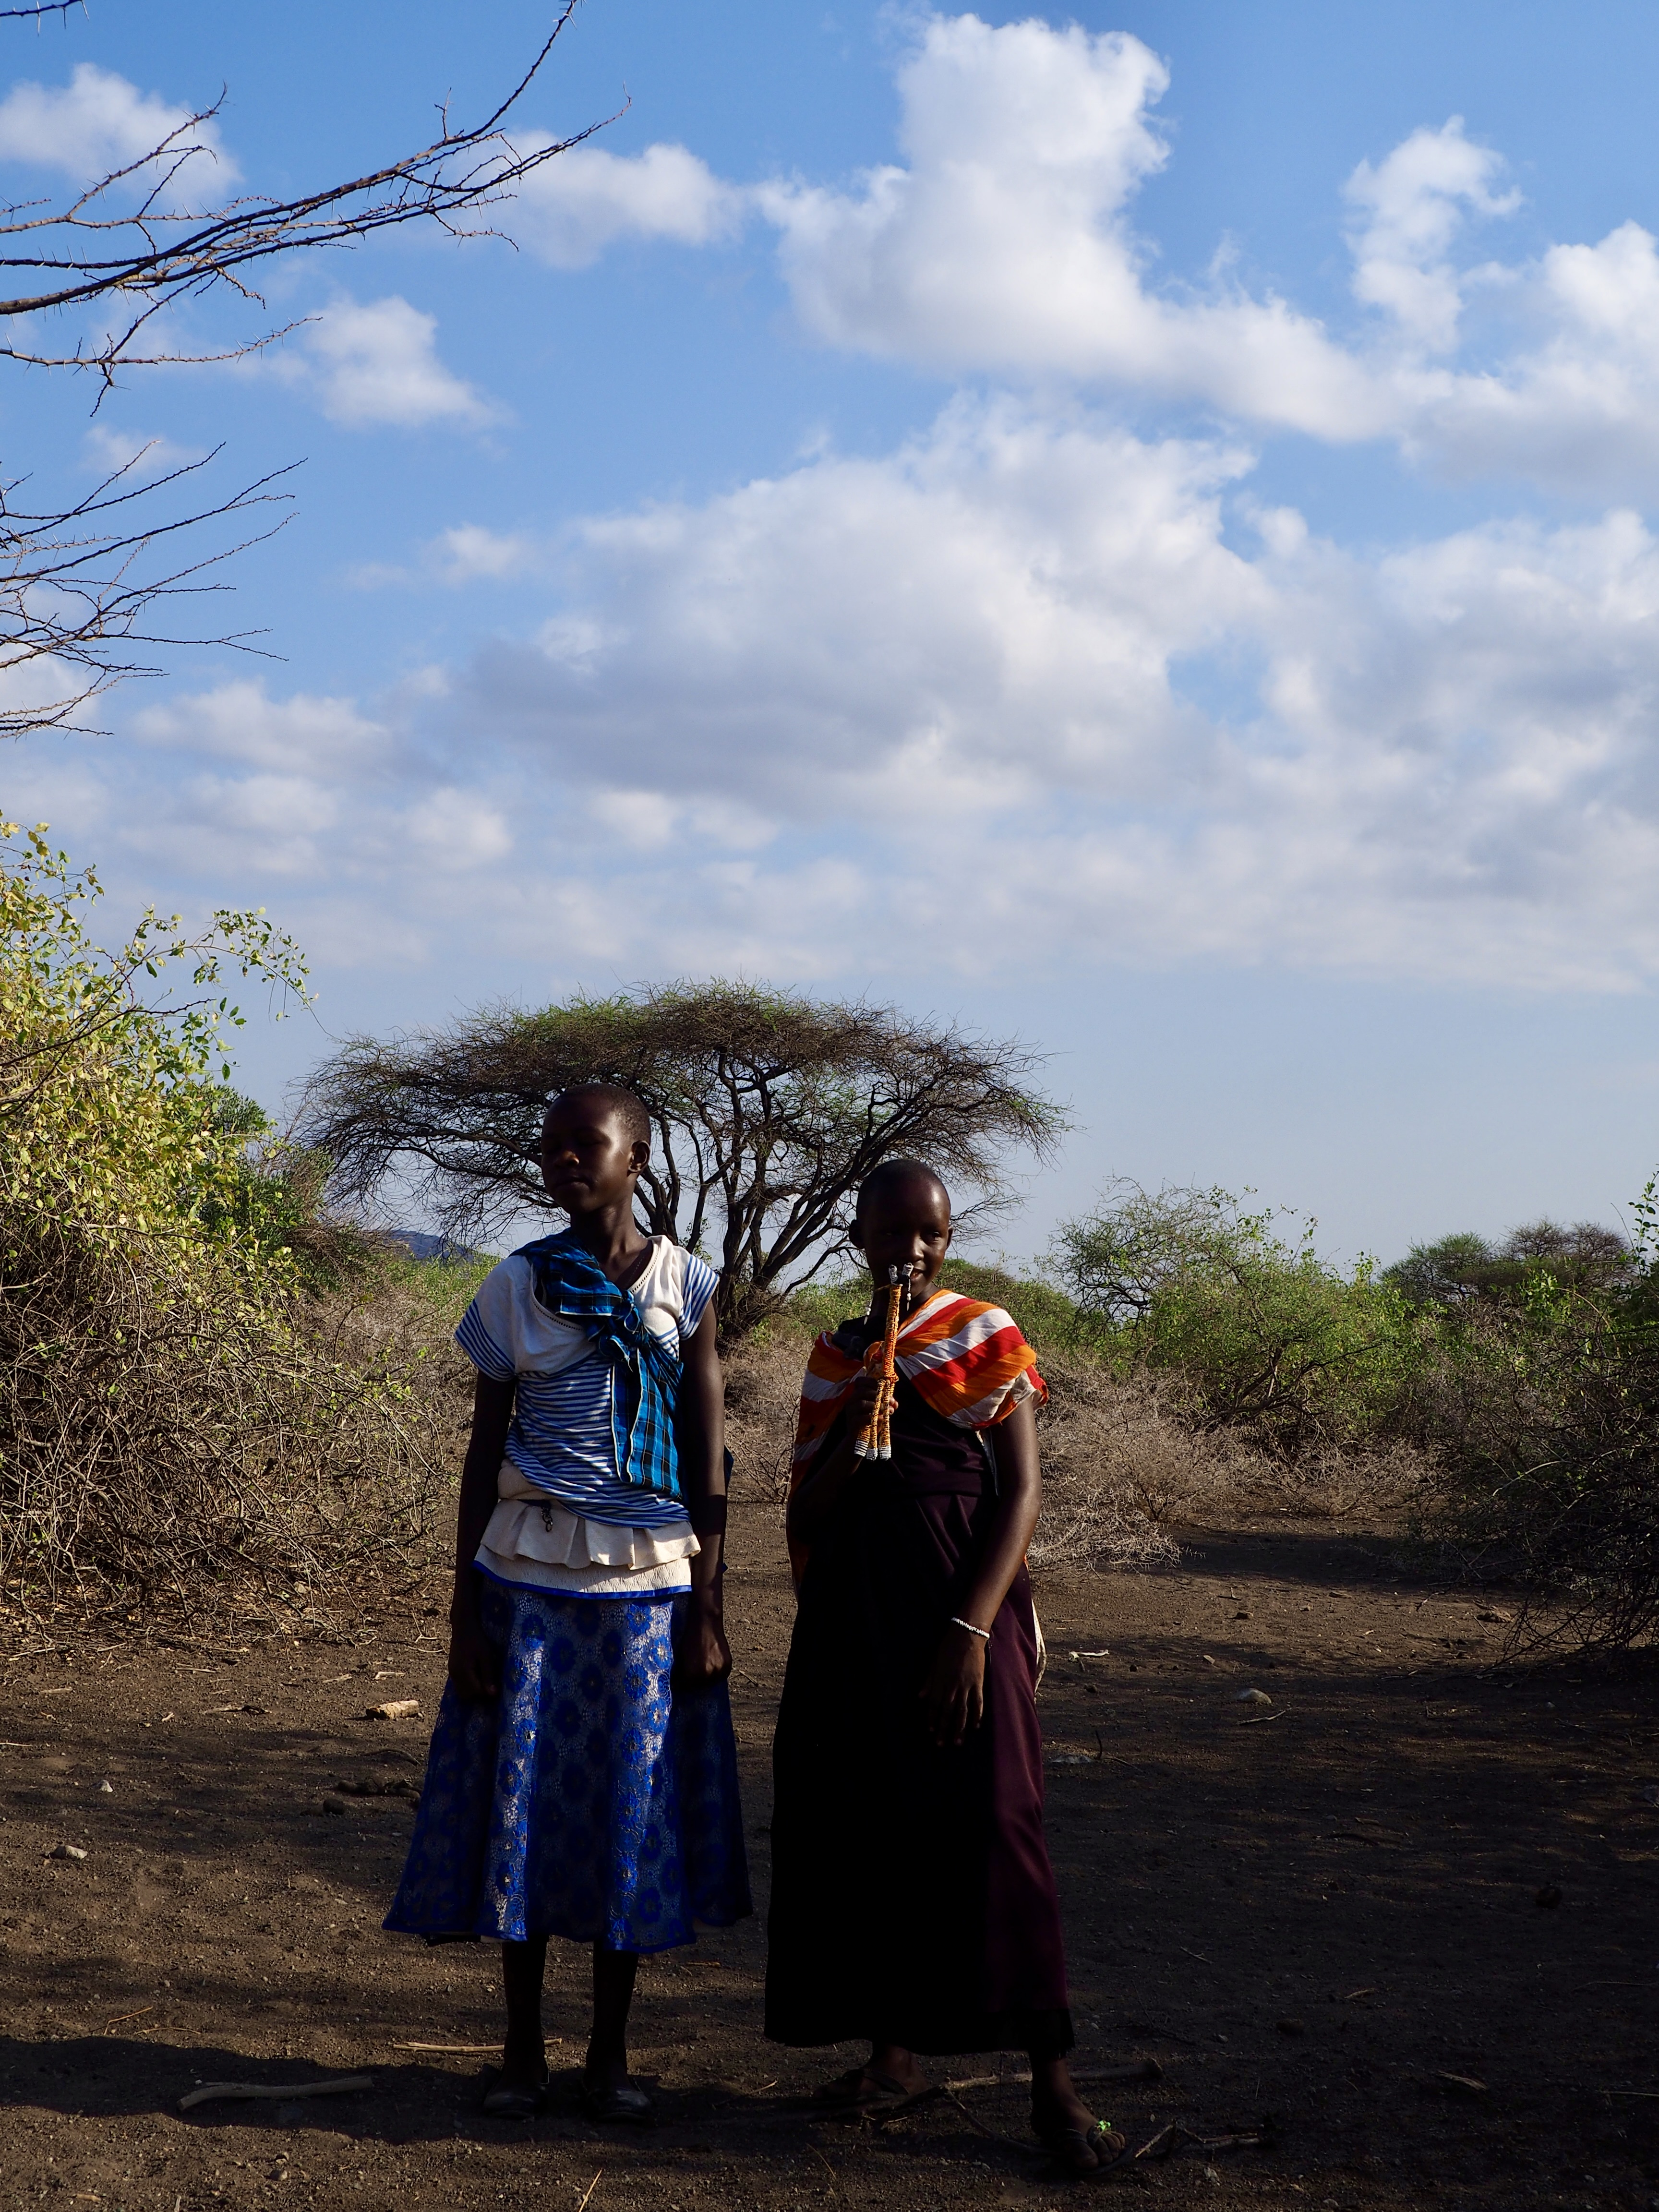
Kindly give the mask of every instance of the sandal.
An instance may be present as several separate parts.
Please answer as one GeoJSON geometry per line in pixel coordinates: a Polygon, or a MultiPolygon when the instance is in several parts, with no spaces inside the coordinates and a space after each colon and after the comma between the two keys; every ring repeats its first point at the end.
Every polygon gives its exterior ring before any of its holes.
{"type": "Polygon", "coordinates": [[[581,2111],[588,2121],[602,2124],[649,2124],[656,2117],[652,2100],[644,2092],[632,2087],[606,2087],[584,2082],[580,2093],[581,2111]]]}
{"type": "Polygon", "coordinates": [[[815,2090],[808,2101],[810,2108],[839,2118],[884,2120],[906,2112],[940,2094],[936,2085],[927,2084],[919,2090],[909,2090],[893,2078],[866,2067],[855,2069],[815,2090]]]}
{"type": "Polygon", "coordinates": [[[1051,2125],[1036,2128],[1037,2137],[1053,2154],[1055,2167],[1063,2178],[1087,2179],[1115,2166],[1127,2154],[1128,2141],[1106,2122],[1097,2120],[1088,2127],[1051,2125]]]}
{"type": "Polygon", "coordinates": [[[485,2116],[521,2120],[537,2118],[546,2107],[551,2075],[544,2070],[539,2087],[505,2083],[498,2069],[487,2077],[491,2086],[487,2087],[479,2108],[485,2116]]]}

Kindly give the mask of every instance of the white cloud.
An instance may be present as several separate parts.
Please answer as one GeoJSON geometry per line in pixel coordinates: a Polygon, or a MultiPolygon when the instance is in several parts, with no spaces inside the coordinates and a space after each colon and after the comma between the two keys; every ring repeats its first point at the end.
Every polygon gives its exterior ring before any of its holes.
{"type": "Polygon", "coordinates": [[[1216,638],[1255,589],[1249,567],[1219,545],[1218,490],[1244,464],[1216,449],[1049,428],[1016,409],[959,407],[893,460],[827,459],[710,502],[591,521],[580,529],[575,562],[591,599],[577,653],[563,625],[535,647],[487,647],[474,673],[473,711],[579,774],[619,754],[635,778],[615,819],[649,823],[641,788],[712,799],[736,793],[766,815],[811,814],[830,789],[872,812],[923,802],[935,817],[982,814],[1017,801],[1029,778],[1075,771],[1083,781],[1135,779],[1141,750],[1188,745],[1196,724],[1170,699],[1166,660],[1216,638]]]}
{"type": "Polygon", "coordinates": [[[989,960],[1000,920],[1021,957],[1252,961],[1520,985],[1619,987],[1659,971],[1659,547],[1628,514],[1573,529],[1498,524],[1370,562],[1313,538],[1292,513],[1262,515],[1261,550],[1249,558],[1222,541],[1222,493],[1241,463],[1218,450],[1045,422],[1007,407],[951,409],[933,435],[889,462],[823,461],[706,505],[588,524],[580,543],[593,647],[581,657],[492,646],[447,703],[454,726],[498,732],[531,788],[591,788],[587,816],[611,837],[548,861],[562,879],[625,880],[633,931],[670,930],[680,959],[690,931],[713,966],[747,957],[775,973],[833,921],[838,958],[880,971],[891,957],[989,960]],[[772,837],[767,860],[731,859],[698,811],[739,791],[772,837]],[[668,870],[674,898],[645,890],[630,854],[668,870]],[[682,902],[688,874],[703,886],[694,921],[682,902]]]}
{"type": "Polygon", "coordinates": [[[1283,508],[1252,514],[1243,455],[1200,441],[1146,442],[1085,417],[1060,422],[1008,401],[951,406],[931,432],[884,460],[825,457],[704,503],[590,519],[567,545],[573,602],[526,642],[495,641],[446,676],[427,670],[376,708],[232,684],[135,716],[140,746],[108,759],[100,840],[245,901],[270,877],[285,921],[327,958],[457,961],[470,974],[526,960],[560,975],[722,970],[860,981],[921,969],[1243,962],[1526,988],[1620,988],[1659,976],[1659,543],[1629,511],[1572,526],[1497,521],[1376,558],[1342,550],[1283,508]]]}
{"type": "Polygon", "coordinates": [[[1146,285],[1146,252],[1127,224],[1127,202],[1166,155],[1146,112],[1168,84],[1166,68],[1137,38],[1027,21],[995,28],[970,15],[927,18],[917,48],[900,68],[901,140],[909,165],[872,170],[853,194],[795,184],[762,188],[757,204],[781,231],[781,263],[801,321],[824,341],[949,371],[1063,375],[1156,386],[1164,398],[1196,398],[1260,422],[1289,423],[1338,439],[1368,436],[1387,427],[1391,410],[1366,368],[1282,301],[1224,292],[1210,298],[1164,299],[1146,285]]]}
{"type": "Polygon", "coordinates": [[[547,541],[526,532],[501,532],[479,525],[461,524],[442,531],[422,545],[415,563],[362,562],[350,571],[350,581],[360,588],[441,585],[453,587],[517,580],[546,567],[547,541]]]}
{"type": "Polygon", "coordinates": [[[663,239],[697,246],[731,236],[743,218],[747,195],[715,177],[704,162],[679,144],[656,143],[635,156],[616,156],[601,149],[580,145],[537,168],[518,186],[507,222],[514,235],[546,262],[568,270],[588,266],[611,244],[620,239],[663,239]]]}
{"type": "Polygon", "coordinates": [[[410,428],[441,422],[476,428],[500,420],[500,411],[445,366],[435,350],[436,318],[414,307],[399,295],[391,295],[366,303],[342,298],[320,313],[301,333],[299,347],[255,364],[314,392],[323,413],[344,427],[357,428],[386,426],[410,428]]]}
{"type": "MultiPolygon", "coordinates": [[[[58,170],[77,183],[88,183],[138,161],[179,133],[164,168],[183,154],[183,165],[169,199],[184,191],[193,196],[235,181],[240,173],[222,146],[216,125],[211,120],[190,127],[190,111],[141,91],[126,79],[88,62],[76,65],[68,86],[56,88],[29,81],[15,83],[0,104],[0,158],[58,170]]],[[[158,182],[155,169],[146,168],[136,183],[147,192],[158,182]]]]}
{"type": "Polygon", "coordinates": [[[1470,219],[1503,217],[1520,204],[1501,184],[1502,157],[1468,140],[1460,118],[1416,131],[1376,164],[1360,163],[1347,185],[1356,299],[1374,313],[1345,335],[1270,293],[1256,297],[1221,275],[1200,286],[1153,283],[1155,252],[1130,222],[1133,195],[1167,157],[1149,115],[1168,84],[1165,65],[1136,38],[1028,21],[996,27],[968,15],[926,17],[898,74],[903,163],[867,171],[851,190],[779,181],[756,189],[753,201],[779,230],[781,261],[800,322],[822,342],[953,374],[1116,388],[1338,442],[1393,437],[1417,459],[1449,474],[1504,474],[1602,498],[1659,485],[1659,245],[1633,222],[1593,244],[1557,244],[1530,262],[1460,264],[1455,251],[1470,219]]]}
{"type": "Polygon", "coordinates": [[[1354,289],[1358,299],[1390,314],[1403,334],[1428,349],[1445,350],[1455,344],[1462,302],[1462,282],[1448,257],[1468,208],[1486,216],[1509,215],[1521,204],[1519,192],[1499,193],[1492,186],[1503,167],[1499,155],[1467,141],[1462,117],[1453,117],[1441,130],[1419,129],[1376,167],[1362,162],[1349,179],[1346,193],[1358,218],[1351,240],[1355,259],[1354,289]]]}
{"type": "Polygon", "coordinates": [[[447,785],[434,789],[407,812],[404,823],[408,836],[430,861],[451,872],[468,870],[504,859],[512,851],[513,837],[501,811],[471,792],[447,785]]]}
{"type": "Polygon", "coordinates": [[[129,472],[129,481],[135,483],[205,459],[208,448],[180,445],[161,434],[146,434],[95,423],[86,431],[82,443],[86,459],[102,476],[129,472]]]}
{"type": "Polygon", "coordinates": [[[269,699],[262,684],[242,679],[227,683],[209,692],[184,696],[164,705],[142,708],[132,717],[132,732],[148,746],[282,772],[374,769],[387,757],[391,738],[384,724],[363,715],[349,700],[299,693],[283,702],[269,699]]]}

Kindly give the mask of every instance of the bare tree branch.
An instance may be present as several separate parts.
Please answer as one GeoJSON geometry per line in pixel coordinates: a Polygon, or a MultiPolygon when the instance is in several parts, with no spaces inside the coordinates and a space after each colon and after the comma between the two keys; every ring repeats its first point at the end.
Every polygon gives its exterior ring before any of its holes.
{"type": "MultiPolygon", "coordinates": [[[[0,322],[12,328],[0,356],[27,366],[94,370],[102,398],[120,368],[238,359],[283,337],[293,322],[208,352],[140,344],[154,319],[173,303],[198,298],[221,285],[263,309],[249,276],[259,264],[287,253],[349,245],[392,226],[428,218],[456,235],[478,235],[469,218],[507,198],[524,178],[604,126],[599,123],[558,143],[515,147],[501,125],[541,70],[577,2],[566,0],[542,46],[504,99],[477,125],[454,129],[441,106],[439,135],[416,151],[353,178],[289,200],[244,196],[212,209],[179,205],[177,197],[215,155],[206,131],[224,98],[183,119],[144,155],[109,173],[62,206],[42,201],[0,207],[0,275],[11,271],[11,296],[0,299],[0,322]],[[23,336],[27,318],[99,307],[107,310],[104,328],[56,352],[23,336]]],[[[216,550],[158,565],[153,556],[193,532],[268,508],[291,495],[272,489],[282,470],[222,500],[157,521],[149,518],[167,494],[216,456],[151,477],[136,456],[81,500],[36,513],[19,504],[20,482],[0,482],[0,738],[85,727],[80,718],[96,696],[128,677],[160,673],[142,648],[210,644],[256,652],[250,631],[196,636],[164,626],[158,611],[167,602],[231,589],[210,572],[282,525],[274,519],[216,550]]],[[[0,9],[0,21],[64,13],[80,0],[0,9]]]]}
{"type": "MultiPolygon", "coordinates": [[[[149,152],[97,181],[62,209],[30,202],[0,209],[0,266],[20,288],[0,298],[0,321],[104,301],[116,307],[115,328],[56,354],[17,340],[0,347],[0,356],[31,365],[94,369],[108,383],[118,368],[226,358],[225,354],[140,353],[136,341],[161,307],[224,285],[257,301],[243,272],[277,255],[350,244],[389,227],[425,218],[461,235],[480,235],[468,218],[507,198],[526,177],[605,126],[601,121],[556,143],[520,148],[501,127],[543,67],[577,3],[568,0],[548,37],[518,82],[489,116],[475,125],[453,130],[442,106],[440,135],[417,150],[355,178],[287,200],[246,195],[209,210],[172,206],[173,188],[193,161],[213,159],[213,148],[199,133],[218,114],[223,98],[184,119],[149,152]],[[136,187],[137,205],[125,210],[112,196],[136,187]]],[[[281,333],[269,333],[230,350],[245,352],[281,333]]]]}
{"type": "Polygon", "coordinates": [[[48,514],[30,513],[15,503],[19,484],[0,484],[0,739],[43,729],[83,730],[77,718],[96,696],[125,678],[159,673],[158,668],[126,657],[129,648],[211,644],[258,653],[248,632],[198,636],[151,628],[156,610],[167,602],[230,590],[208,573],[283,526],[285,515],[158,574],[145,560],[152,550],[213,523],[248,518],[290,497],[275,488],[287,470],[272,472],[227,498],[164,520],[132,510],[197,474],[218,457],[216,452],[152,477],[142,477],[143,452],[112,472],[76,505],[48,514]],[[40,680],[36,690],[23,672],[32,668],[40,680]]]}

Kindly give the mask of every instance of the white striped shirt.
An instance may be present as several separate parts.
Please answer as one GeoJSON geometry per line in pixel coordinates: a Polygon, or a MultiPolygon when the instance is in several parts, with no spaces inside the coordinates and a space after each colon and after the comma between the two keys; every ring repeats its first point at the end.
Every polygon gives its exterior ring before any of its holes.
{"type": "MultiPolygon", "coordinates": [[[[612,1420],[613,1364],[593,1346],[594,1330],[585,1323],[550,1313],[534,1297],[532,1263],[515,1255],[498,1263],[487,1277],[456,1331],[456,1341],[481,1373],[516,1384],[514,1414],[506,1443],[506,1456],[528,1481],[584,1518],[617,1526],[651,1529],[684,1521],[684,1504],[627,1481],[617,1469],[612,1420]]],[[[714,1269],[665,1237],[657,1237],[646,1269],[629,1289],[648,1328],[683,1357],[718,1283],[714,1269]]]]}

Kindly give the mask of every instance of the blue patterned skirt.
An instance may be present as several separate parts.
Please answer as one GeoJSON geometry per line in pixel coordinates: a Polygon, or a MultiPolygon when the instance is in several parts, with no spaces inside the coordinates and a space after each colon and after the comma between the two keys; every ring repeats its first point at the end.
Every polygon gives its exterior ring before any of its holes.
{"type": "Polygon", "coordinates": [[[653,1951],[694,1941],[693,1920],[723,1928],[751,1911],[727,1686],[670,1694],[673,1644],[685,1598],[587,1599],[484,1581],[479,1595],[482,1625],[501,1663],[501,1695],[496,1703],[465,1703],[445,1686],[405,1869],[385,1929],[437,1939],[478,1936],[511,1942],[551,1935],[625,1951],[653,1951]]]}

